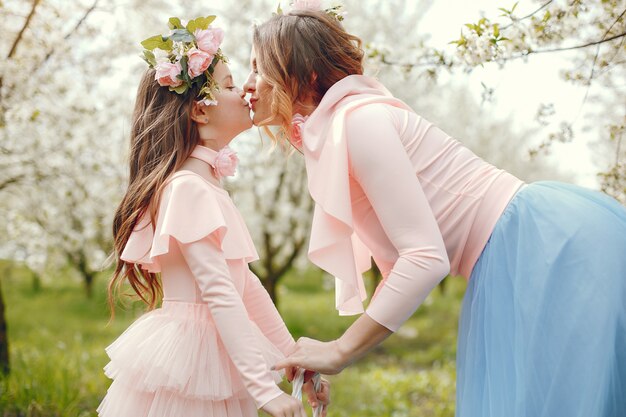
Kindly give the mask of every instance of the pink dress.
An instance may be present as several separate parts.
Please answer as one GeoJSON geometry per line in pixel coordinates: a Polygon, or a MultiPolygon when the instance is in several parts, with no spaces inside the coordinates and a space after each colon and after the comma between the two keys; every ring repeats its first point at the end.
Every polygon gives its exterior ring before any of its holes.
{"type": "MultiPolygon", "coordinates": [[[[160,272],[164,294],[162,307],[143,315],[106,349],[111,361],[105,368],[105,373],[113,382],[98,409],[98,415],[105,417],[201,417],[217,416],[240,417],[257,416],[257,409],[283,393],[276,384],[282,377],[268,369],[279,359],[284,357],[295,343],[267,293],[247,264],[258,257],[243,219],[226,191],[190,171],[178,171],[168,179],[160,200],[154,232],[147,215],[143,218],[130,237],[121,258],[151,272],[160,272]]],[[[216,154],[213,150],[199,146],[191,156],[213,164],[216,154]]]]}
{"type": "Polygon", "coordinates": [[[327,91],[317,108],[300,127],[302,151],[305,157],[309,190],[315,205],[308,256],[311,261],[336,277],[336,305],[341,314],[362,314],[365,294],[361,273],[370,268],[370,255],[385,277],[365,312],[376,321],[395,332],[412,314],[435,286],[450,272],[468,278],[495,225],[508,203],[524,183],[512,175],[485,162],[444,132],[418,115],[373,78],[353,74],[341,80],[327,91]]]}

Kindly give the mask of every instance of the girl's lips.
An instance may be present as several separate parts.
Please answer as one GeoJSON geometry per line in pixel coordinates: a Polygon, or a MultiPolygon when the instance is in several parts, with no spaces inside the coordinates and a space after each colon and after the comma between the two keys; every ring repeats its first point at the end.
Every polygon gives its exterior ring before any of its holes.
{"type": "Polygon", "coordinates": [[[250,107],[253,112],[255,109],[255,103],[259,100],[257,99],[250,99],[250,107]]]}

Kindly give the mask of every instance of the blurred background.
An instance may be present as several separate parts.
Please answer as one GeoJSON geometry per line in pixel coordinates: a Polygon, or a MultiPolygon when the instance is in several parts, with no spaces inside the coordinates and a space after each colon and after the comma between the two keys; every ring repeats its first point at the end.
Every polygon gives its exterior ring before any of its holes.
{"type": "MultiPolygon", "coordinates": [[[[129,123],[137,85],[146,65],[139,57],[141,40],[165,31],[168,17],[188,18],[217,14],[216,24],[227,31],[223,47],[238,85],[247,78],[252,24],[270,17],[279,0],[194,1],[123,0],[0,0],[0,416],[93,416],[109,384],[101,369],[108,362],[104,350],[145,308],[131,298],[120,304],[115,320],[110,323],[105,290],[111,271],[106,259],[111,250],[111,219],[126,186],[129,123]]],[[[626,147],[623,143],[626,109],[626,0],[537,1],[464,0],[344,0],[345,28],[363,39],[367,55],[367,74],[377,76],[392,92],[486,160],[526,180],[563,180],[601,190],[626,202],[626,147]]],[[[252,265],[276,303],[294,337],[307,336],[325,340],[336,339],[355,318],[335,314],[333,280],[305,260],[311,209],[301,157],[270,150],[270,143],[254,128],[232,143],[242,159],[236,176],[226,184],[248,223],[262,259],[252,265]]],[[[331,416],[454,416],[456,329],[465,280],[449,276],[400,330],[360,362],[333,379],[331,416]]],[[[371,292],[380,278],[374,269],[366,275],[367,289],[371,292]]]]}

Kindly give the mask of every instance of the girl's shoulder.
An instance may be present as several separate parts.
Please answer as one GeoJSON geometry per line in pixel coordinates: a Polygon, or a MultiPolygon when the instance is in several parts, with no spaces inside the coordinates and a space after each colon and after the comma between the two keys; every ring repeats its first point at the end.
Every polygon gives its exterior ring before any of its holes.
{"type": "Polygon", "coordinates": [[[164,191],[168,189],[177,188],[182,192],[190,193],[195,196],[199,193],[204,193],[215,194],[228,197],[230,199],[228,192],[219,185],[204,177],[200,174],[194,171],[187,169],[182,169],[170,175],[166,182],[164,191]]]}
{"type": "Polygon", "coordinates": [[[169,253],[170,237],[185,244],[194,242],[209,237],[222,249],[227,259],[243,259],[249,262],[259,259],[244,220],[232,201],[227,191],[204,178],[199,174],[189,170],[181,170],[172,174],[166,182],[158,204],[155,223],[151,221],[149,213],[145,213],[141,220],[129,238],[122,257],[125,261],[141,264],[143,268],[153,272],[160,272],[160,266],[157,257],[169,253]]]}

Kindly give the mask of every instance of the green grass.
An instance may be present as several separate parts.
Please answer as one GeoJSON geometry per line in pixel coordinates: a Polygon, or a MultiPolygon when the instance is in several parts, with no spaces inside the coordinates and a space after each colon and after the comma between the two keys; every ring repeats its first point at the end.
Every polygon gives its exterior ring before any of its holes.
{"type": "MultiPolygon", "coordinates": [[[[87,299],[80,283],[67,277],[56,277],[43,284],[41,290],[34,289],[29,272],[19,268],[5,269],[2,283],[7,314],[12,372],[8,378],[0,379],[0,417],[27,417],[50,416],[77,417],[96,416],[95,411],[110,382],[102,373],[102,367],[108,362],[104,350],[144,309],[139,303],[130,304],[126,311],[118,310],[116,318],[110,325],[105,293],[106,276],[99,276],[92,299],[87,299]]],[[[460,300],[465,284],[462,279],[450,278],[445,293],[436,290],[419,310],[402,328],[366,357],[332,379],[332,416],[417,416],[450,417],[454,415],[454,366],[456,330],[460,300]]],[[[281,313],[295,338],[304,335],[324,340],[336,339],[352,322],[355,317],[339,317],[334,309],[334,290],[324,289],[325,277],[312,270],[306,274],[291,274],[279,289],[281,313]]]]}

